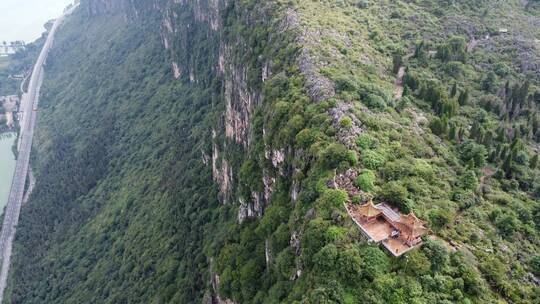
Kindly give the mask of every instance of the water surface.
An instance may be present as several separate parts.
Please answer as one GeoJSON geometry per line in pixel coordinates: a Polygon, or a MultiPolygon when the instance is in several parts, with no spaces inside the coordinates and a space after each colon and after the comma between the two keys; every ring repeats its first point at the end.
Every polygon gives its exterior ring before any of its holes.
{"type": "Polygon", "coordinates": [[[15,133],[6,133],[4,134],[0,134],[0,214],[3,213],[4,207],[6,205],[10,190],[12,178],[14,172],[15,166],[16,161],[12,151],[12,146],[16,138],[15,133]]]}

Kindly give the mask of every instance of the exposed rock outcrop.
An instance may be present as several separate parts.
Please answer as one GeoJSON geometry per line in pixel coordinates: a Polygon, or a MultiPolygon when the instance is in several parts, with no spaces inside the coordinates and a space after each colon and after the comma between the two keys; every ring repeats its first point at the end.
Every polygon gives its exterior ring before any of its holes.
{"type": "Polygon", "coordinates": [[[214,180],[219,186],[219,198],[220,202],[224,203],[228,202],[231,194],[233,182],[233,173],[232,168],[226,158],[221,155],[218,145],[215,141],[216,139],[216,132],[214,129],[212,132],[213,141],[212,158],[212,175],[214,180]]]}
{"type": "Polygon", "coordinates": [[[362,123],[355,115],[351,115],[350,112],[353,106],[352,104],[348,103],[341,103],[330,110],[330,113],[334,127],[338,130],[337,138],[345,145],[349,148],[352,149],[356,147],[356,141],[359,135],[363,132],[362,123]],[[341,124],[342,120],[347,117],[351,120],[351,126],[346,128],[342,127],[341,124]]]}
{"type": "Polygon", "coordinates": [[[309,47],[312,41],[320,41],[320,33],[309,31],[305,28],[302,28],[300,24],[300,17],[294,9],[290,8],[286,12],[281,28],[283,31],[288,30],[296,31],[298,33],[297,40],[298,44],[303,46],[297,61],[301,71],[306,76],[306,86],[310,97],[316,102],[322,101],[332,97],[335,95],[335,90],[332,82],[321,74],[314,58],[311,54],[309,47]]]}

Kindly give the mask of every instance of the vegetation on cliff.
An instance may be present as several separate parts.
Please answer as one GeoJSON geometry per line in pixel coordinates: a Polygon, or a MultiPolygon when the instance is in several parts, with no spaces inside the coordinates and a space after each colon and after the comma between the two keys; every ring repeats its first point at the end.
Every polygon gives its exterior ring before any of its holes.
{"type": "Polygon", "coordinates": [[[539,301],[540,243],[538,160],[540,85],[538,39],[540,5],[535,1],[251,1],[217,1],[137,3],[111,11],[80,10],[62,29],[48,65],[34,159],[38,183],[21,216],[9,289],[12,303],[186,303],[230,299],[238,303],[534,303],[539,301]],[[348,200],[359,204],[370,197],[388,202],[403,212],[413,211],[428,222],[433,233],[422,248],[397,259],[364,241],[342,205],[348,200]],[[354,184],[364,195],[349,198],[347,191],[328,187],[333,178],[351,168],[359,173],[354,184]],[[401,69],[404,81],[395,81],[401,69]]]}

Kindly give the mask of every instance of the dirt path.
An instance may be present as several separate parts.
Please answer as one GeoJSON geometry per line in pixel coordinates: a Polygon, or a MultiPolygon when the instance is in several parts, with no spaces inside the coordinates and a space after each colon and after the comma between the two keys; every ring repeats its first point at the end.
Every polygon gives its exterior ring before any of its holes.
{"type": "Polygon", "coordinates": [[[399,100],[402,98],[404,89],[404,85],[403,81],[405,74],[405,67],[403,66],[401,66],[398,71],[397,78],[395,83],[394,98],[395,100],[399,100]]]}
{"type": "Polygon", "coordinates": [[[467,53],[471,53],[477,46],[480,42],[489,40],[490,39],[490,35],[489,34],[484,37],[484,38],[477,40],[474,36],[467,44],[466,49],[467,53]]]}
{"type": "MultiPolygon", "coordinates": [[[[406,73],[406,69],[405,65],[401,65],[398,70],[397,77],[395,82],[394,99],[395,100],[399,100],[402,98],[404,90],[404,77],[406,73]]],[[[407,62],[410,58],[414,56],[414,52],[411,52],[403,57],[403,62],[407,62]]]]}
{"type": "Polygon", "coordinates": [[[490,177],[495,174],[495,170],[489,167],[484,167],[482,170],[483,175],[481,176],[479,180],[479,184],[477,189],[478,191],[482,190],[485,185],[486,180],[489,180],[490,177]]]}

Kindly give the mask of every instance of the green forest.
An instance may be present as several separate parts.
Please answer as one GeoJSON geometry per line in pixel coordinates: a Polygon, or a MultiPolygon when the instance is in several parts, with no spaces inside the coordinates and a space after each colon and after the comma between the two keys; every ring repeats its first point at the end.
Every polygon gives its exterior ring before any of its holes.
{"type": "Polygon", "coordinates": [[[27,204],[23,206],[16,236],[5,303],[346,303],[540,303],[540,130],[540,5],[539,1],[455,0],[339,0],[143,1],[81,0],[81,5],[59,30],[47,62],[31,162],[38,182],[27,204]],[[367,241],[343,205],[360,205],[370,201],[385,202],[405,214],[413,211],[430,228],[420,247],[397,258],[378,245],[367,241]],[[330,184],[347,172],[355,172],[355,195],[330,184]]]}

